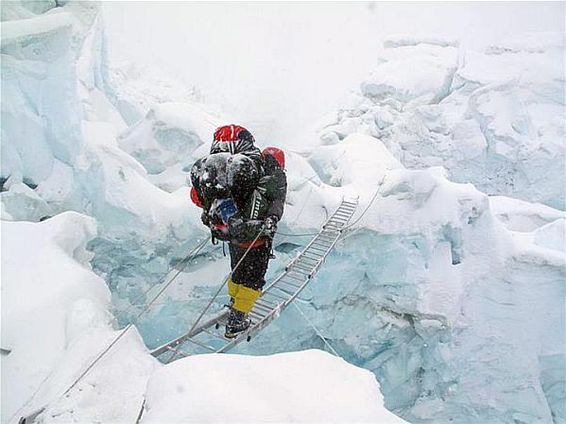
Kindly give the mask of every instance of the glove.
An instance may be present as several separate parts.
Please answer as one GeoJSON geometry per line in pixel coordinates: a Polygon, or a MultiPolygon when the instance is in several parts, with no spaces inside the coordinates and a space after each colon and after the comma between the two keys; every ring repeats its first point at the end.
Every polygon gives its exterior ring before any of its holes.
{"type": "Polygon", "coordinates": [[[218,240],[225,241],[230,241],[231,237],[227,228],[223,228],[218,226],[211,225],[210,227],[212,236],[216,239],[218,240]]]}
{"type": "Polygon", "coordinates": [[[240,218],[232,218],[229,222],[228,227],[229,233],[231,238],[239,242],[248,241],[253,240],[262,229],[264,225],[264,222],[259,220],[247,220],[245,221],[240,218]]]}
{"type": "Polygon", "coordinates": [[[278,217],[274,216],[269,216],[271,217],[266,218],[264,222],[264,234],[269,237],[273,238],[277,230],[278,217]]]}

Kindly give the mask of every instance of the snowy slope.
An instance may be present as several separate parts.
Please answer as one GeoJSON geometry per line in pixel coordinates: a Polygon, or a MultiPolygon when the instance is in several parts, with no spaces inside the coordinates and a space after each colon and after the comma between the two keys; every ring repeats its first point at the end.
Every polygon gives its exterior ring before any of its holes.
{"type": "MultiPolygon", "coordinates": [[[[111,328],[113,319],[110,313],[110,292],[102,279],[93,273],[88,262],[92,255],[85,247],[87,242],[97,234],[94,219],[68,211],[42,223],[2,222],[2,348],[10,353],[2,355],[2,422],[10,422],[58,398],[88,364],[118,333],[111,328]]],[[[97,384],[103,387],[89,386],[89,377],[81,384],[82,396],[90,396],[99,407],[93,416],[102,421],[120,421],[129,419],[137,413],[135,405],[141,402],[140,397],[149,374],[158,365],[148,353],[138,334],[133,329],[124,339],[118,349],[103,362],[105,372],[95,374],[97,384]]],[[[87,404],[77,412],[78,416],[91,407],[87,404]]]]}
{"type": "Polygon", "coordinates": [[[369,422],[389,424],[406,422],[384,408],[381,393],[373,375],[325,352],[314,350],[259,357],[221,354],[199,355],[179,360],[162,368],[153,374],[148,384],[145,410],[141,423],[187,422],[202,423],[242,422],[298,423],[314,422],[321,423],[360,423],[369,422]]]}
{"type": "Polygon", "coordinates": [[[355,131],[378,137],[394,155],[409,169],[440,165],[448,169],[450,178],[458,182],[470,182],[488,194],[504,195],[546,204],[564,210],[565,191],[563,182],[566,152],[564,146],[564,100],[565,88],[563,56],[565,47],[564,34],[544,33],[511,40],[503,40],[481,52],[461,49],[455,41],[429,37],[395,37],[385,42],[385,51],[372,75],[361,84],[358,93],[338,111],[321,122],[317,135],[321,144],[334,144],[355,131]]]}

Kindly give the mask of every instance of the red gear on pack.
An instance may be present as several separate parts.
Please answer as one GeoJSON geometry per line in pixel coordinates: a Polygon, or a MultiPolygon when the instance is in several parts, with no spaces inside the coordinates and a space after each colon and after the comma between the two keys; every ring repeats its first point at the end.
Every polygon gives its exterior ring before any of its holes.
{"type": "Polygon", "coordinates": [[[274,147],[267,147],[261,152],[264,157],[268,155],[272,156],[278,163],[281,169],[285,169],[285,156],[284,151],[278,148],[274,147]]]}
{"type": "Polygon", "coordinates": [[[203,207],[201,202],[198,196],[197,191],[195,187],[192,187],[190,191],[190,197],[193,203],[200,208],[202,208],[203,207]]]}

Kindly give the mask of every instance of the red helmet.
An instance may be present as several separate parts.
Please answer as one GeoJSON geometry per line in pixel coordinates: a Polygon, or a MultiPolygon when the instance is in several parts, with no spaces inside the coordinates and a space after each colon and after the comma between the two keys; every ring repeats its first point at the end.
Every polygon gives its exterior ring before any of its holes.
{"type": "Polygon", "coordinates": [[[252,135],[248,130],[241,126],[232,124],[233,125],[228,125],[217,128],[214,134],[214,139],[211,148],[211,153],[226,152],[233,154],[240,153],[248,150],[253,147],[255,141],[252,135]]]}
{"type": "Polygon", "coordinates": [[[276,160],[278,164],[281,169],[285,169],[285,156],[284,151],[278,148],[274,147],[267,147],[261,152],[265,159],[268,155],[272,157],[276,160]]]}

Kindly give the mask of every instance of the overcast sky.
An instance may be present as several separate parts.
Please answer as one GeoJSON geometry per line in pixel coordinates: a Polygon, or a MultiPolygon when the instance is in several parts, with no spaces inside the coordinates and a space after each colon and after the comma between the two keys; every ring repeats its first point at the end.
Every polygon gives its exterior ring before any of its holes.
{"type": "Polygon", "coordinates": [[[209,101],[219,105],[264,139],[272,137],[274,142],[283,137],[289,137],[339,105],[349,91],[354,89],[375,66],[384,37],[394,34],[443,34],[459,37],[464,45],[479,49],[491,41],[529,31],[564,31],[564,3],[464,2],[378,2],[334,3],[316,2],[232,2],[228,3],[146,2],[104,2],[104,13],[112,59],[128,59],[140,65],[152,65],[163,69],[164,74],[200,88],[209,101]]]}

